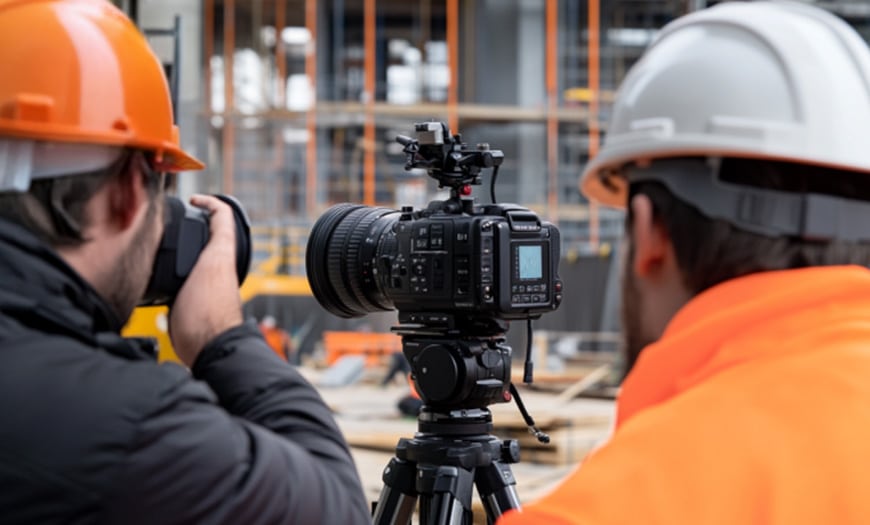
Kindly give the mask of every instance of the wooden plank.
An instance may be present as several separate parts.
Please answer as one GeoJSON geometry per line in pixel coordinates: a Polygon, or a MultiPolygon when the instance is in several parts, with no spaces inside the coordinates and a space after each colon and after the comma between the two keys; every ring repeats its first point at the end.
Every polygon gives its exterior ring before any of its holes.
{"type": "Polygon", "coordinates": [[[573,384],[562,392],[554,401],[558,404],[563,404],[573,399],[596,384],[607,376],[611,371],[611,364],[606,364],[600,366],[573,384]]]}

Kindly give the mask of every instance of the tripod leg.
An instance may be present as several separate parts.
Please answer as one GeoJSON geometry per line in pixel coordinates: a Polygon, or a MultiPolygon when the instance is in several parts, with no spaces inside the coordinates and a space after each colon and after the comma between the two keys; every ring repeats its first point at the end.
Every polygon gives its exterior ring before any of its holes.
{"type": "Polygon", "coordinates": [[[509,465],[498,460],[485,467],[480,467],[476,470],[475,483],[478,489],[482,502],[487,514],[488,523],[493,524],[503,514],[508,510],[521,508],[515,486],[516,481],[509,465]]]}
{"type": "Polygon", "coordinates": [[[411,462],[393,457],[385,469],[382,477],[384,485],[374,511],[373,525],[409,525],[417,500],[417,491],[415,490],[416,464],[411,462]]]}
{"type": "Polygon", "coordinates": [[[468,525],[472,523],[471,501],[474,477],[473,471],[453,466],[424,465],[418,467],[417,489],[421,496],[420,523],[427,525],[468,525]]]}

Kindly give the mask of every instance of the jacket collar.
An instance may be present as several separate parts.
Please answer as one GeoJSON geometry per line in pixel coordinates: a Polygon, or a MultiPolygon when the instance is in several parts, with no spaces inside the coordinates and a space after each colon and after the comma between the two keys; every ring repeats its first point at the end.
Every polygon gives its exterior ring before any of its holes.
{"type": "Polygon", "coordinates": [[[687,303],[671,320],[660,340],[646,347],[623,384],[618,403],[617,427],[637,413],[678,395],[717,373],[750,361],[809,351],[823,346],[833,332],[842,334],[854,329],[870,335],[870,270],[857,266],[833,266],[759,273],[731,280],[706,290],[687,303]]]}
{"type": "Polygon", "coordinates": [[[123,324],[97,292],[50,247],[20,225],[0,218],[0,274],[4,275],[0,283],[0,311],[4,316],[14,318],[25,324],[35,324],[44,330],[73,334],[92,342],[97,333],[107,332],[118,334],[123,324]]]}

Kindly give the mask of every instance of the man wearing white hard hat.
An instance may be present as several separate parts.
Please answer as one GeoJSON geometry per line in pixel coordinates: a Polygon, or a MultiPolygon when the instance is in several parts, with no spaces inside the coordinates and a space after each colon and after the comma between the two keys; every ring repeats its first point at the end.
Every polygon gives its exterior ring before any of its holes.
{"type": "Polygon", "coordinates": [[[870,516],[870,308],[870,50],[845,22],[819,9],[798,3],[728,3],[680,18],[666,27],[621,84],[603,149],[585,168],[581,188],[590,199],[627,210],[623,301],[627,356],[631,368],[618,398],[616,427],[611,439],[591,455],[560,486],[540,500],[508,514],[498,523],[569,524],[859,524],[870,516]]]}

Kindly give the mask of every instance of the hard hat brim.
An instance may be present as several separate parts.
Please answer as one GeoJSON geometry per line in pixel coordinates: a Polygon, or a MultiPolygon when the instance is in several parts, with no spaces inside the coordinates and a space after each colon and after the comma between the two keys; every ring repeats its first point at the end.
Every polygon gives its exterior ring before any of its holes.
{"type": "Polygon", "coordinates": [[[184,151],[176,144],[170,141],[152,140],[132,137],[123,132],[90,132],[79,129],[68,129],[64,126],[40,123],[24,123],[0,118],[0,137],[72,143],[93,144],[135,148],[153,152],[158,163],[161,171],[173,172],[201,170],[205,168],[205,164],[192,155],[184,151]]]}

